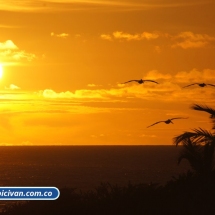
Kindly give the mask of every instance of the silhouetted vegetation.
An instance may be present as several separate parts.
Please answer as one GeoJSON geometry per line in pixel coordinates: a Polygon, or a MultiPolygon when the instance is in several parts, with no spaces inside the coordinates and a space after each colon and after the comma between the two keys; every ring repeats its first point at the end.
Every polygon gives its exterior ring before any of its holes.
{"type": "Polygon", "coordinates": [[[215,134],[213,130],[215,129],[215,110],[206,106],[202,106],[200,105],[194,104],[191,108],[195,110],[202,111],[209,113],[213,123],[212,132],[201,128],[197,129],[193,129],[193,131],[191,132],[185,132],[182,134],[174,138],[174,142],[176,146],[181,143],[183,145],[183,149],[180,155],[178,162],[180,163],[182,159],[186,159],[189,162],[193,172],[197,177],[207,181],[213,181],[215,184],[214,177],[215,172],[214,165],[214,158],[215,138],[215,134]]]}
{"type": "Polygon", "coordinates": [[[179,177],[171,180],[164,186],[159,186],[155,184],[150,184],[148,185],[144,184],[134,185],[130,184],[126,186],[122,187],[115,185],[111,185],[107,183],[99,185],[95,190],[83,192],[69,188],[65,188],[60,190],[61,193],[59,199],[52,201],[29,201],[25,203],[19,203],[6,207],[4,212],[1,214],[8,215],[45,215],[49,214],[56,215],[68,214],[83,215],[128,215],[135,214],[133,215],[146,214],[172,214],[176,215],[193,214],[215,214],[215,206],[214,202],[215,198],[215,187],[211,184],[203,184],[191,173],[188,174],[179,176],[179,177]]]}
{"type": "Polygon", "coordinates": [[[206,106],[197,105],[193,105],[192,109],[209,113],[213,123],[212,132],[201,128],[195,129],[191,132],[186,132],[174,138],[174,143],[177,147],[181,143],[183,147],[177,163],[180,163],[184,158],[190,163],[191,169],[185,173],[178,176],[174,177],[162,186],[158,184],[129,184],[125,186],[112,185],[108,183],[104,183],[93,190],[83,192],[70,188],[66,188],[60,189],[60,196],[57,200],[51,201],[28,201],[7,206],[1,214],[6,215],[62,215],[72,214],[77,215],[128,215],[132,214],[137,215],[143,214],[150,215],[158,214],[173,215],[183,215],[187,214],[192,215],[203,215],[201,214],[211,215],[215,215],[215,179],[214,158],[215,136],[214,130],[215,128],[215,110],[206,106]]]}

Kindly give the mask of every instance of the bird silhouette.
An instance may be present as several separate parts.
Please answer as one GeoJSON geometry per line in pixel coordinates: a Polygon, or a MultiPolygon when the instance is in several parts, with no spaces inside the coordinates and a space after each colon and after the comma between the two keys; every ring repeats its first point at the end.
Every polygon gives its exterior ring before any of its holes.
{"type": "Polygon", "coordinates": [[[157,84],[160,84],[158,82],[151,80],[145,80],[142,79],[138,80],[130,80],[126,82],[122,83],[123,84],[131,82],[135,81],[133,82],[139,82],[137,83],[142,84],[147,81],[149,82],[153,82],[157,84]]]}
{"type": "Polygon", "coordinates": [[[211,84],[199,83],[193,83],[195,84],[191,84],[183,87],[183,88],[191,86],[196,84],[200,86],[198,87],[204,87],[208,85],[215,87],[215,85],[211,84]]]}
{"type": "Polygon", "coordinates": [[[173,118],[163,121],[159,121],[147,127],[147,128],[159,123],[164,122],[165,124],[169,124],[172,123],[173,124],[172,120],[179,119],[186,119],[188,118],[179,117],[177,118],[173,118]]]}

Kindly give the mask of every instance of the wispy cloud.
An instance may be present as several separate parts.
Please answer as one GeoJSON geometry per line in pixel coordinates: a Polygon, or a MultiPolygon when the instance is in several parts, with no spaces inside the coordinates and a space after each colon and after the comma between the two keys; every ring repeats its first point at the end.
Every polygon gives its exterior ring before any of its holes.
{"type": "Polygon", "coordinates": [[[155,135],[145,134],[141,134],[140,137],[146,137],[155,138],[157,136],[155,135]]]}
{"type": "Polygon", "coordinates": [[[4,42],[0,42],[0,50],[4,50],[13,49],[11,50],[15,49],[19,49],[18,48],[13,42],[14,41],[8,40],[4,42]]]}
{"type": "MultiPolygon", "coordinates": [[[[32,145],[33,146],[33,145],[36,145],[30,141],[27,140],[27,141],[23,141],[20,145],[22,145],[22,146],[29,146],[29,145],[32,145]]],[[[19,145],[19,144],[18,144],[19,145]]]]}
{"type": "Polygon", "coordinates": [[[161,54],[161,50],[162,50],[160,46],[156,45],[154,48],[154,51],[159,54],[160,52],[161,54]]]}
{"type": "Polygon", "coordinates": [[[112,33],[112,35],[107,34],[103,34],[100,36],[102,39],[111,41],[115,39],[121,40],[125,40],[129,41],[134,40],[148,40],[157,39],[159,36],[159,34],[157,33],[144,32],[139,34],[135,34],[125,33],[121,31],[116,31],[112,33]]]}
{"type": "MultiPolygon", "coordinates": [[[[144,78],[152,78],[157,80],[160,84],[147,83],[141,84],[133,83],[129,83],[122,86],[117,86],[105,89],[103,86],[73,91],[67,91],[61,92],[54,89],[46,89],[35,93],[27,92],[24,94],[19,94],[20,91],[12,91],[13,86],[7,87],[12,89],[2,90],[0,96],[1,105],[0,108],[0,130],[2,134],[1,142],[10,143],[21,143],[25,144],[36,143],[57,143],[55,142],[70,143],[72,139],[76,145],[86,143],[86,140],[93,139],[91,144],[111,143],[120,143],[123,137],[128,144],[137,143],[143,143],[147,144],[150,141],[155,144],[160,143],[166,139],[161,136],[172,135],[175,131],[180,132],[177,126],[181,126],[182,132],[185,127],[192,127],[190,123],[191,117],[188,104],[195,101],[205,101],[214,105],[215,100],[214,87],[199,88],[198,86],[187,89],[180,88],[184,85],[183,79],[188,83],[194,81],[215,81],[215,70],[209,69],[200,70],[194,69],[189,71],[181,71],[170,75],[164,71],[153,70],[146,72],[141,76],[144,78]],[[162,120],[172,116],[189,116],[189,123],[178,121],[176,127],[171,127],[163,133],[164,129],[168,129],[165,124],[161,124],[149,130],[143,129],[148,125],[158,120],[162,120]],[[88,138],[92,135],[97,138],[88,138]]],[[[196,124],[195,119],[192,123],[196,124]]]]}
{"type": "Polygon", "coordinates": [[[36,55],[31,53],[29,53],[23,50],[20,50],[17,45],[16,46],[12,40],[7,40],[4,42],[0,42],[0,51],[1,61],[3,62],[17,61],[24,59],[28,59],[26,60],[31,61],[36,58],[36,55]]]}
{"type": "MultiPolygon", "coordinates": [[[[105,34],[105,33],[100,35],[100,38],[104,40],[112,41],[116,40],[117,41],[141,41],[143,40],[148,41],[157,39],[161,39],[165,40],[166,47],[177,48],[187,49],[194,48],[202,48],[210,45],[214,40],[215,42],[215,38],[214,34],[213,36],[206,34],[200,34],[194,33],[190,31],[185,32],[181,32],[177,34],[173,35],[163,32],[155,32],[157,31],[151,32],[146,32],[131,34],[133,33],[127,33],[120,31],[115,31],[111,34],[105,34]]],[[[161,52],[160,41],[154,46],[154,50],[158,53],[160,53],[161,52]]]]}
{"type": "Polygon", "coordinates": [[[192,69],[191,71],[181,71],[177,73],[174,77],[177,82],[180,83],[193,83],[198,82],[196,83],[208,82],[212,82],[214,85],[215,79],[215,70],[207,69],[202,70],[204,71],[200,71],[196,69],[192,69]]]}
{"type": "Polygon", "coordinates": [[[86,85],[89,87],[101,87],[103,85],[90,84],[86,85]]]}
{"type": "Polygon", "coordinates": [[[43,96],[43,97],[48,98],[80,98],[95,98],[104,99],[106,98],[102,95],[101,91],[97,90],[85,90],[87,89],[80,90],[76,90],[74,93],[69,91],[63,92],[58,93],[51,89],[47,89],[41,92],[43,96]]]}
{"type": "Polygon", "coordinates": [[[20,52],[16,52],[12,53],[12,58],[16,60],[27,59],[29,61],[31,61],[36,58],[36,55],[31,53],[28,53],[24,51],[18,51],[20,52]]]}
{"type": "MultiPolygon", "coordinates": [[[[156,1],[151,0],[150,2],[143,2],[140,0],[133,1],[127,0],[120,1],[114,0],[115,1],[101,0],[53,0],[44,0],[44,2],[51,3],[61,3],[72,4],[74,8],[75,5],[80,6],[78,7],[80,10],[82,5],[82,10],[86,5],[91,6],[99,6],[104,8],[105,7],[111,7],[116,9],[127,10],[136,10],[160,8],[173,7],[180,7],[189,6],[193,5],[206,4],[210,3],[210,1],[197,1],[199,2],[193,1],[189,1],[191,2],[186,1],[178,3],[179,2],[168,2],[159,3],[156,1]]],[[[91,7],[91,9],[97,9],[99,8],[91,7]]]]}
{"type": "Polygon", "coordinates": [[[16,90],[21,88],[13,84],[10,84],[9,87],[5,87],[6,90],[16,90]]]}
{"type": "Polygon", "coordinates": [[[156,70],[152,70],[148,72],[144,77],[144,79],[150,79],[155,80],[162,79],[169,80],[173,77],[171,76],[173,75],[169,74],[162,73],[156,70]]]}
{"type": "Polygon", "coordinates": [[[28,11],[32,11],[32,12],[40,8],[42,8],[44,7],[44,3],[41,1],[22,0],[22,1],[11,0],[3,1],[5,0],[0,0],[0,6],[1,10],[12,11],[24,11],[22,12],[28,11]]]}
{"type": "Polygon", "coordinates": [[[64,39],[68,37],[70,35],[68,33],[64,33],[56,34],[53,32],[52,31],[50,35],[53,37],[57,37],[62,38],[64,39]]]}
{"type": "Polygon", "coordinates": [[[11,25],[0,24],[0,28],[12,29],[13,28],[23,28],[23,26],[19,26],[11,25]]]}
{"type": "Polygon", "coordinates": [[[128,99],[135,99],[152,100],[156,97],[157,100],[162,101],[186,101],[188,102],[192,99],[199,100],[203,98],[214,100],[214,91],[213,87],[207,88],[207,93],[203,93],[205,89],[202,89],[197,86],[190,90],[185,90],[182,88],[184,84],[197,82],[202,83],[202,81],[214,84],[215,80],[215,70],[206,69],[201,71],[194,69],[190,71],[181,71],[173,75],[164,72],[160,72],[156,70],[149,71],[143,75],[143,79],[150,79],[157,80],[160,84],[149,83],[145,83],[140,85],[136,83],[119,84],[109,89],[103,89],[102,86],[99,88],[83,89],[77,90],[73,92],[69,91],[63,92],[57,92],[51,89],[46,89],[40,92],[43,98],[50,99],[66,100],[67,99],[72,101],[99,102],[97,101],[106,102],[113,102],[117,101],[120,102],[125,101],[128,99]]]}
{"type": "MultiPolygon", "coordinates": [[[[130,101],[137,102],[142,100],[146,101],[155,102],[155,97],[157,102],[181,102],[190,103],[190,101],[200,101],[204,100],[212,102],[215,102],[214,87],[209,87],[201,88],[196,85],[191,88],[182,89],[185,84],[189,84],[197,82],[201,83],[203,82],[215,84],[215,70],[208,69],[200,70],[194,69],[189,71],[181,71],[173,75],[155,70],[149,71],[144,74],[142,78],[157,80],[160,84],[148,83],[140,84],[134,83],[130,83],[113,87],[104,89],[102,86],[91,87],[90,89],[81,89],[73,91],[62,91],[58,92],[53,89],[47,89],[32,93],[16,93],[19,88],[18,86],[12,84],[8,87],[5,88],[5,93],[1,91],[0,99],[2,104],[7,105],[15,111],[19,110],[22,113],[62,113],[75,112],[79,113],[83,111],[87,112],[91,111],[95,112],[106,111],[110,110],[110,107],[118,108],[121,107],[130,107],[124,104],[128,103],[132,105],[130,101]],[[87,108],[88,104],[94,107],[99,107],[91,110],[87,108]],[[23,105],[25,105],[25,110],[23,110],[23,105]],[[106,109],[103,107],[109,107],[106,109]]],[[[1,108],[1,113],[7,114],[1,108]]]]}
{"type": "Polygon", "coordinates": [[[173,39],[175,42],[172,46],[172,48],[180,47],[184,49],[193,48],[199,48],[204,47],[210,43],[211,41],[215,41],[215,36],[210,36],[206,34],[195,34],[192,32],[181,32],[181,33],[173,37],[173,39]]]}
{"type": "Polygon", "coordinates": [[[111,35],[106,34],[102,34],[100,35],[101,39],[112,41],[113,40],[111,35]]]}
{"type": "Polygon", "coordinates": [[[169,2],[159,3],[156,1],[151,1],[148,3],[140,1],[131,1],[127,0],[119,1],[95,0],[45,0],[39,1],[25,0],[19,1],[11,0],[3,1],[5,0],[0,0],[0,6],[1,10],[13,11],[32,12],[38,11],[47,12],[71,10],[71,11],[84,10],[99,10],[103,9],[120,10],[132,11],[137,10],[142,10],[158,8],[177,7],[182,7],[189,6],[193,5],[206,4],[210,3],[210,1],[197,1],[199,2],[194,1],[186,2],[188,1],[177,3],[179,2],[169,2]]]}

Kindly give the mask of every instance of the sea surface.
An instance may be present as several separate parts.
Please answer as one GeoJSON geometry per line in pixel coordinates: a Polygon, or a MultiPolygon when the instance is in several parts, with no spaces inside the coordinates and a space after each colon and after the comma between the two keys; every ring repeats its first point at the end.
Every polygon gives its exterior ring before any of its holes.
{"type": "Polygon", "coordinates": [[[103,182],[108,182],[112,184],[125,185],[129,183],[158,183],[163,184],[180,173],[186,172],[189,168],[188,162],[184,161],[178,166],[177,161],[181,148],[173,146],[15,146],[10,147],[4,146],[0,147],[0,186],[54,186],[59,188],[66,187],[71,187],[84,190],[89,189],[93,189],[103,182]]]}

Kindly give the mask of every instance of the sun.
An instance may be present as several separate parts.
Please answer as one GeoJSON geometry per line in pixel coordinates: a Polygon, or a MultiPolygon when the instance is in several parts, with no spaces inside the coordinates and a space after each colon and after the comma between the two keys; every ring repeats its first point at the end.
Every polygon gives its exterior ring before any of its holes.
{"type": "Polygon", "coordinates": [[[0,78],[2,78],[3,74],[3,67],[0,63],[0,78]]]}

